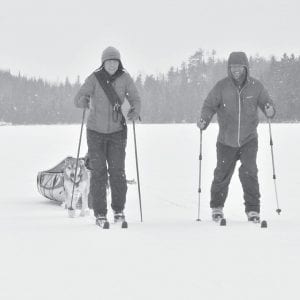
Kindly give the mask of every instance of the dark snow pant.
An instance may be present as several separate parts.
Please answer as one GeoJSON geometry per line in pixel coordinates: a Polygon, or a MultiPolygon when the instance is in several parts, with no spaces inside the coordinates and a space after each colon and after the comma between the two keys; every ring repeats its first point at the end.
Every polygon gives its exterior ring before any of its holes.
{"type": "Polygon", "coordinates": [[[91,130],[87,129],[87,140],[88,148],[89,166],[91,173],[89,199],[91,201],[95,216],[107,214],[107,200],[106,196],[108,180],[108,173],[111,192],[111,206],[114,211],[119,212],[123,211],[126,201],[127,185],[125,173],[125,150],[127,141],[126,128],[125,130],[109,134],[104,134],[91,130]]]}
{"type": "Polygon", "coordinates": [[[237,148],[225,145],[218,142],[217,145],[217,166],[214,172],[214,177],[211,188],[211,199],[210,206],[211,208],[218,207],[223,207],[228,194],[228,187],[235,168],[236,162],[240,159],[241,165],[239,169],[239,177],[243,188],[245,209],[246,212],[253,211],[260,212],[260,194],[257,174],[258,172],[256,161],[258,146],[258,141],[256,137],[242,146],[237,148]]]}

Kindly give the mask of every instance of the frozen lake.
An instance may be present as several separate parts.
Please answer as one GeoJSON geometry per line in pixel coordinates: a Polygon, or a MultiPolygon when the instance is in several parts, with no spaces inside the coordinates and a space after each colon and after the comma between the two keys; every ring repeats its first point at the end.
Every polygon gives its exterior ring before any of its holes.
{"type": "MultiPolygon", "coordinates": [[[[76,156],[80,125],[26,126],[0,126],[2,141],[0,149],[1,162],[0,235],[1,241],[0,254],[0,299],[44,300],[49,299],[99,299],[158,300],[226,299],[230,300],[265,299],[294,299],[298,292],[298,271],[300,267],[300,190],[300,145],[299,140],[300,124],[272,124],[278,192],[282,214],[277,216],[273,179],[268,126],[264,124],[259,125],[259,148],[258,157],[259,179],[262,197],[261,216],[269,222],[267,229],[248,223],[244,212],[242,191],[236,170],[232,180],[224,212],[228,223],[227,227],[221,227],[211,222],[209,203],[211,181],[216,162],[215,146],[218,126],[213,123],[203,134],[201,216],[202,222],[197,222],[199,131],[194,124],[164,125],[137,125],[137,134],[144,222],[140,224],[137,186],[129,186],[127,199],[126,214],[129,225],[128,230],[123,230],[113,225],[106,231],[95,226],[93,217],[70,219],[61,207],[38,194],[36,186],[36,176],[39,171],[49,169],[69,155],[76,156]]],[[[126,167],[128,179],[136,178],[132,129],[129,125],[126,167]]],[[[81,155],[84,155],[87,148],[84,136],[81,155]]]]}

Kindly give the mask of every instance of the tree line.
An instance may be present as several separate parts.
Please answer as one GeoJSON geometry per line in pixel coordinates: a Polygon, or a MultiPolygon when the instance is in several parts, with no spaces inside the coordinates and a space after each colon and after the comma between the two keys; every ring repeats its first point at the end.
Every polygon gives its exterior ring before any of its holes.
{"type": "MultiPolygon", "coordinates": [[[[199,48],[187,61],[182,63],[180,67],[171,67],[167,74],[136,76],[135,81],[143,102],[142,119],[143,123],[168,123],[195,122],[199,116],[202,104],[209,91],[217,81],[227,75],[227,61],[216,58],[216,51],[206,52],[199,48]]],[[[75,83],[71,84],[67,77],[64,83],[54,84],[41,79],[29,78],[20,75],[14,76],[8,71],[0,71],[0,121],[15,124],[41,124],[74,123],[80,122],[81,116],[81,111],[74,107],[73,101],[74,97],[81,85],[79,77],[75,83]]],[[[296,122],[300,120],[300,57],[284,54],[280,59],[273,57],[267,59],[259,56],[249,57],[250,74],[261,81],[268,90],[275,103],[277,112],[275,122],[296,122]]]]}

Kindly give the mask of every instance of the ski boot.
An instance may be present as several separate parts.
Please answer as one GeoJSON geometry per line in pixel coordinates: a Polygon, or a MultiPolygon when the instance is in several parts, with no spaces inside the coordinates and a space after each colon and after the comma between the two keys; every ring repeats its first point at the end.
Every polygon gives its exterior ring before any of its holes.
{"type": "Polygon", "coordinates": [[[216,222],[218,222],[222,220],[223,218],[224,220],[223,208],[221,207],[215,207],[217,208],[212,208],[212,220],[216,222]]]}
{"type": "Polygon", "coordinates": [[[128,226],[128,225],[125,219],[125,215],[124,215],[123,211],[119,212],[114,212],[114,223],[121,223],[121,227],[123,228],[127,228],[128,226]]]}
{"type": "Polygon", "coordinates": [[[109,229],[109,222],[107,221],[107,217],[104,215],[98,215],[96,218],[96,225],[104,229],[109,229]]]}
{"type": "Polygon", "coordinates": [[[246,212],[248,220],[249,221],[255,223],[260,223],[260,216],[258,212],[254,211],[248,211],[250,212],[246,212]]]}

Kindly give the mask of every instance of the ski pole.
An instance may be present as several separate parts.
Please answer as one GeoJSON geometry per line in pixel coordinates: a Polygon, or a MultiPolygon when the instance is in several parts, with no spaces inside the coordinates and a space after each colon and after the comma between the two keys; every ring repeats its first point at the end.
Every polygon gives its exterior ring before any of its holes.
{"type": "Polygon", "coordinates": [[[78,148],[77,153],[76,162],[75,173],[73,185],[72,192],[71,203],[71,207],[67,208],[70,210],[73,210],[72,203],[73,205],[73,200],[75,185],[76,181],[78,164],[80,151],[82,136],[84,122],[85,118],[86,108],[83,109],[83,110],[81,126],[80,133],[78,148]]]}
{"type": "Polygon", "coordinates": [[[139,201],[140,213],[141,222],[143,222],[142,209],[141,195],[140,186],[139,172],[138,159],[137,148],[136,135],[135,126],[135,122],[133,119],[133,130],[134,140],[135,152],[136,170],[137,174],[138,188],[139,201]]]}
{"type": "Polygon", "coordinates": [[[198,216],[197,221],[201,221],[200,216],[200,205],[201,189],[201,173],[202,157],[202,129],[200,129],[200,143],[199,160],[199,177],[198,194],[198,216]]]}
{"type": "Polygon", "coordinates": [[[281,213],[281,209],[279,207],[279,203],[277,189],[276,181],[275,166],[274,159],[273,146],[273,142],[271,128],[271,123],[270,118],[268,118],[269,130],[270,139],[271,153],[272,160],[273,176],[275,191],[276,200],[277,206],[276,212],[279,214],[281,213]]]}

